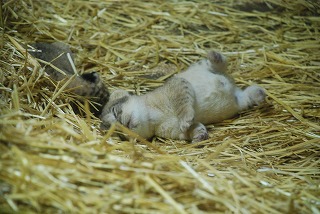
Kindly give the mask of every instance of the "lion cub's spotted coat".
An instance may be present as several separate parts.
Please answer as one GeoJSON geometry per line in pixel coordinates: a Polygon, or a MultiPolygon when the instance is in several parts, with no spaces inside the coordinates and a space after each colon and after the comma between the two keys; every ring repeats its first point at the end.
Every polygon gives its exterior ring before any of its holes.
{"type": "Polygon", "coordinates": [[[208,135],[207,131],[204,125],[221,121],[232,117],[241,111],[263,102],[265,98],[265,94],[264,89],[258,86],[250,86],[243,90],[237,87],[232,78],[225,73],[227,65],[226,59],[222,54],[215,52],[208,52],[208,59],[204,59],[193,65],[183,72],[170,79],[161,87],[141,96],[131,95],[127,92],[123,90],[117,90],[112,93],[109,101],[105,106],[100,117],[102,121],[102,128],[107,128],[113,123],[117,121],[144,137],[149,138],[155,135],[160,137],[185,140],[191,140],[195,142],[207,139],[208,135]]]}
{"type": "Polygon", "coordinates": [[[99,116],[104,105],[108,102],[109,96],[109,92],[107,87],[100,78],[97,72],[86,73],[79,75],[75,75],[75,74],[71,64],[70,60],[73,61],[73,55],[70,49],[66,44],[59,42],[53,43],[36,43],[31,46],[35,49],[29,51],[30,54],[37,58],[50,64],[48,65],[41,63],[45,68],[45,72],[50,75],[51,78],[57,81],[66,80],[70,78],[74,75],[73,79],[67,87],[68,89],[72,89],[74,93],[88,98],[94,103],[99,104],[94,107],[92,106],[90,110],[97,116],[99,116]],[[64,75],[56,70],[59,69],[67,75],[64,75]],[[70,59],[66,56],[69,54],[70,55],[70,59]]]}

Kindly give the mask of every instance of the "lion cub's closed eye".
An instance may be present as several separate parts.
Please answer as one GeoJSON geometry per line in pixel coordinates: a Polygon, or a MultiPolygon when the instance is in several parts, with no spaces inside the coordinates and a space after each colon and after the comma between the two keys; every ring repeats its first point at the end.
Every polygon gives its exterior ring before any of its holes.
{"type": "Polygon", "coordinates": [[[176,75],[170,79],[161,87],[141,96],[131,95],[127,92],[123,90],[116,90],[111,94],[109,102],[105,106],[100,117],[102,121],[102,128],[107,128],[113,123],[117,121],[131,129],[143,137],[149,138],[155,135],[161,137],[174,139],[189,140],[195,142],[204,140],[208,138],[208,134],[204,125],[221,121],[232,117],[241,111],[260,104],[264,101],[266,95],[264,89],[256,85],[250,86],[243,90],[236,86],[233,79],[226,73],[227,63],[226,59],[222,54],[212,51],[208,53],[208,59],[204,59],[192,65],[185,71],[176,75]]]}

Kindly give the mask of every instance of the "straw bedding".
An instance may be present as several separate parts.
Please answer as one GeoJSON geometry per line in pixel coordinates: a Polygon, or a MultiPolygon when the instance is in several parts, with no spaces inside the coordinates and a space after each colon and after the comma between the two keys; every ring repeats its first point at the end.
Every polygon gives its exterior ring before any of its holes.
{"type": "Polygon", "coordinates": [[[1,6],[0,115],[0,209],[2,213],[194,213],[320,213],[320,124],[320,34],[319,2],[315,1],[277,1],[273,0],[257,1],[222,1],[218,3],[202,1],[136,1],[78,0],[74,1],[56,0],[4,0],[1,6]],[[204,57],[207,51],[212,49],[222,51],[229,59],[229,70],[239,85],[246,86],[256,82],[267,90],[268,98],[265,105],[243,113],[232,119],[208,126],[210,139],[196,144],[175,140],[155,138],[150,141],[142,139],[123,127],[114,127],[103,133],[99,128],[100,121],[88,111],[88,105],[77,101],[81,98],[65,88],[65,83],[52,81],[44,72],[38,61],[27,54],[24,48],[35,42],[49,42],[60,41],[69,45],[76,56],[76,66],[79,73],[97,71],[111,90],[122,88],[140,95],[162,85],[166,79],[204,57]],[[74,113],[70,103],[76,103],[82,111],[81,115],[74,113]],[[114,132],[122,132],[132,137],[122,141],[114,132]]]}

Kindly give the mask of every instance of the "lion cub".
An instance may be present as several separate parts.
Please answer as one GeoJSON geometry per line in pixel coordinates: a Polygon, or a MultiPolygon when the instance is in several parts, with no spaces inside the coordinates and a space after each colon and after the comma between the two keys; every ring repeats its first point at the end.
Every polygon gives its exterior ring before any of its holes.
{"type": "Polygon", "coordinates": [[[103,106],[108,102],[109,96],[109,92],[108,88],[101,79],[99,74],[97,72],[85,73],[81,75],[75,75],[71,62],[73,63],[73,54],[70,49],[68,45],[60,42],[56,42],[52,43],[36,43],[32,45],[33,49],[29,49],[29,53],[35,57],[52,65],[48,65],[41,63],[44,67],[47,74],[55,81],[68,80],[74,75],[76,76],[74,78],[67,87],[68,89],[72,89],[75,94],[86,97],[93,102],[97,104],[96,106],[92,106],[90,110],[95,116],[100,116],[103,106]],[[57,68],[66,73],[65,75],[57,71],[57,68]],[[69,60],[67,54],[71,55],[69,60]]]}
{"type": "Polygon", "coordinates": [[[108,128],[112,123],[119,122],[143,137],[150,138],[155,135],[160,137],[184,140],[191,140],[194,142],[202,141],[208,138],[208,133],[204,125],[221,121],[232,117],[241,111],[263,102],[266,95],[263,88],[254,85],[242,90],[236,86],[232,78],[225,73],[227,65],[226,59],[221,53],[210,51],[208,54],[208,59],[204,59],[192,65],[185,71],[176,75],[167,81],[163,86],[158,88],[153,91],[140,96],[132,95],[123,90],[116,90],[110,96],[110,100],[104,107],[100,117],[102,121],[101,128],[108,128]]]}

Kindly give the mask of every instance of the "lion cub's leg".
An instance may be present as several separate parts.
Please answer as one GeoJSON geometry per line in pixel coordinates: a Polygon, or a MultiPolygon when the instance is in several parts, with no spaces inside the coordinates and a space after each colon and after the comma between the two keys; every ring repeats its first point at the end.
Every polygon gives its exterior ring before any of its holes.
{"type": "Polygon", "coordinates": [[[191,84],[186,80],[182,78],[174,77],[169,80],[162,87],[155,91],[148,94],[149,98],[149,103],[152,99],[152,105],[162,112],[163,116],[159,125],[158,123],[155,131],[157,136],[168,138],[184,140],[188,140],[188,136],[187,132],[192,124],[193,124],[195,111],[194,112],[195,94],[191,84]]]}
{"type": "Polygon", "coordinates": [[[158,136],[166,138],[181,140],[189,140],[189,138],[187,132],[181,131],[181,128],[176,125],[180,123],[180,122],[178,118],[168,118],[168,119],[164,121],[158,126],[157,127],[155,131],[155,135],[158,136]]]}
{"type": "Polygon", "coordinates": [[[223,73],[226,72],[227,68],[227,60],[225,56],[218,52],[213,51],[209,51],[208,54],[208,58],[211,63],[212,68],[215,72],[219,72],[223,73]]]}
{"type": "MultiPolygon", "coordinates": [[[[255,85],[247,87],[245,90],[238,89],[238,87],[235,91],[235,95],[237,102],[239,110],[240,111],[248,109],[253,106],[261,104],[265,99],[266,95],[265,90],[258,86],[255,85]]],[[[226,73],[227,65],[227,61],[226,57],[221,54],[221,53],[213,51],[209,51],[211,52],[208,52],[208,58],[211,63],[211,66],[214,71],[228,78],[229,81],[233,84],[235,84],[233,78],[229,75],[226,73]]]]}
{"type": "Polygon", "coordinates": [[[168,82],[169,86],[168,89],[173,107],[174,113],[179,120],[179,124],[180,130],[181,132],[186,133],[187,131],[193,123],[195,111],[194,112],[195,94],[191,84],[186,80],[182,78],[174,78],[168,82]]]}
{"type": "Polygon", "coordinates": [[[265,91],[262,87],[255,85],[254,85],[247,87],[245,90],[237,89],[235,93],[236,98],[239,109],[239,111],[245,110],[255,105],[259,105],[264,102],[266,95],[265,91]]]}

